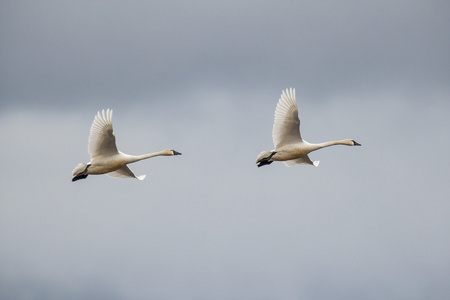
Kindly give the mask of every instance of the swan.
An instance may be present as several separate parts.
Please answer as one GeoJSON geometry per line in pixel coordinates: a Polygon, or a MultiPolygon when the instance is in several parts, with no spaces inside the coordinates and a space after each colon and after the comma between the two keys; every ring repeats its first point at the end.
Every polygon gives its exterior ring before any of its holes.
{"type": "Polygon", "coordinates": [[[89,163],[81,163],[76,166],[72,173],[73,177],[72,182],[85,178],[90,174],[94,175],[105,174],[110,177],[119,178],[136,178],[140,180],[144,179],[146,175],[136,176],[127,165],[142,160],[157,156],[167,156],[180,155],[182,154],[174,150],[168,149],[158,152],[135,156],[126,154],[121,152],[117,149],[115,138],[112,125],[112,118],[113,112],[110,108],[97,113],[91,126],[89,140],[88,149],[91,159],[89,163]]]}
{"type": "Polygon", "coordinates": [[[351,139],[326,142],[317,144],[309,143],[302,139],[299,128],[300,122],[298,115],[298,110],[295,95],[295,89],[291,88],[283,91],[276,107],[272,136],[275,149],[270,151],[263,151],[257,156],[256,163],[258,167],[271,164],[274,161],[283,161],[285,165],[289,167],[298,164],[309,164],[317,167],[320,161],[311,161],[308,155],[311,152],[326,147],[336,145],[359,146],[362,145],[351,139]]]}

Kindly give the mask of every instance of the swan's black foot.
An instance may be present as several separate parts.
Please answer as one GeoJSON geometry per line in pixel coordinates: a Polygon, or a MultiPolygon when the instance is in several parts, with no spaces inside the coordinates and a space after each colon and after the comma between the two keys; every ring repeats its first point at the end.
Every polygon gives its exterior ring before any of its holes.
{"type": "Polygon", "coordinates": [[[274,161],[270,161],[271,157],[276,154],[276,152],[272,152],[268,157],[264,158],[263,158],[257,162],[257,166],[260,167],[265,165],[269,165],[274,161]]]}
{"type": "Polygon", "coordinates": [[[87,172],[88,168],[92,165],[91,164],[87,164],[85,170],[81,172],[72,178],[72,182],[74,182],[81,179],[85,179],[88,175],[87,172]]]}
{"type": "Polygon", "coordinates": [[[80,174],[76,175],[74,178],[73,176],[72,182],[74,182],[81,179],[84,179],[89,175],[85,174],[80,174]]]}

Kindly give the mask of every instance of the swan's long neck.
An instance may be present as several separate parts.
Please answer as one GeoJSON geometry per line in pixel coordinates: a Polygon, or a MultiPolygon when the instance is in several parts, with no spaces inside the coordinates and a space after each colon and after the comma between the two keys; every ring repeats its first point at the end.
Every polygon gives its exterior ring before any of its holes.
{"type": "Polygon", "coordinates": [[[337,141],[333,141],[325,142],[317,144],[311,144],[312,151],[313,151],[327,147],[335,145],[350,145],[348,140],[339,140],[337,141]]]}
{"type": "Polygon", "coordinates": [[[157,156],[161,156],[163,155],[165,156],[172,155],[165,150],[163,151],[161,151],[147,154],[139,155],[126,155],[127,157],[127,164],[129,163],[133,163],[142,160],[157,156]]]}

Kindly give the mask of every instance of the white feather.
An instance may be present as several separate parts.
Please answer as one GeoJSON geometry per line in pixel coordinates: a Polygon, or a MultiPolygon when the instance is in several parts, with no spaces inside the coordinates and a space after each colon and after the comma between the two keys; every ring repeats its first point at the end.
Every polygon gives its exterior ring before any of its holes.
{"type": "Polygon", "coordinates": [[[275,149],[271,151],[262,151],[257,157],[257,163],[258,167],[269,164],[273,161],[282,161],[289,167],[298,164],[309,164],[317,167],[320,161],[311,161],[307,154],[311,152],[326,147],[337,145],[360,146],[360,144],[350,139],[336,141],[332,141],[318,144],[311,144],[302,139],[300,132],[300,120],[298,116],[298,110],[295,95],[295,89],[291,88],[283,91],[278,102],[275,111],[275,115],[272,136],[275,149]]]}
{"type": "Polygon", "coordinates": [[[144,179],[146,175],[136,176],[127,165],[128,164],[156,156],[167,156],[180,155],[181,153],[168,149],[161,151],[137,156],[124,154],[117,149],[115,136],[113,130],[112,119],[113,111],[109,109],[97,113],[91,126],[89,139],[88,150],[92,160],[87,164],[79,164],[73,171],[73,181],[85,178],[90,174],[106,174],[111,177],[120,178],[136,178],[140,180],[144,179]]]}

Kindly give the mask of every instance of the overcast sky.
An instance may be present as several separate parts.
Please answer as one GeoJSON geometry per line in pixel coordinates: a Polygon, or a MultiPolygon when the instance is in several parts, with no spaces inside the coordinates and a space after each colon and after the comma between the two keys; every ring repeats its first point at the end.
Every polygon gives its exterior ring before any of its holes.
{"type": "Polygon", "coordinates": [[[169,1],[108,1],[0,1],[0,137],[2,148],[0,182],[0,298],[8,300],[35,299],[259,299],[450,299],[450,158],[447,151],[450,147],[450,4],[446,1],[169,1]],[[113,179],[102,175],[71,183],[71,170],[80,162],[88,162],[87,144],[90,126],[98,109],[114,108],[114,129],[119,150],[133,155],[171,148],[184,154],[176,157],[159,157],[129,165],[136,175],[147,174],[145,181],[113,179]],[[320,167],[302,165],[289,168],[278,162],[258,169],[254,162],[260,151],[273,149],[271,134],[275,107],[283,88],[296,87],[303,139],[313,143],[352,137],[363,147],[335,146],[312,153],[311,160],[321,160],[320,167]]]}

